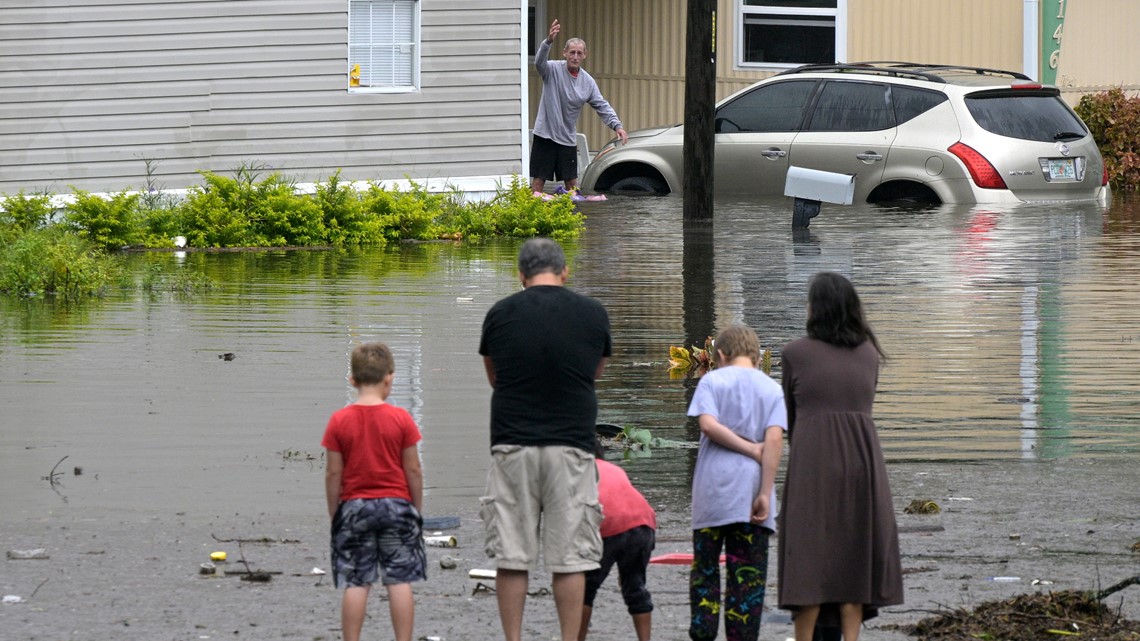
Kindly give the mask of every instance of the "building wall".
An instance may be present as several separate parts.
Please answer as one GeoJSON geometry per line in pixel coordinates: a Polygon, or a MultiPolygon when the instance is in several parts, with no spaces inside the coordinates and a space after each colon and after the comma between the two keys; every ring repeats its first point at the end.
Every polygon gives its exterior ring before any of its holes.
{"type": "MultiPolygon", "coordinates": [[[[630,130],[683,121],[685,40],[687,0],[624,0],[620,2],[575,0],[547,0],[546,16],[561,20],[564,38],[582,36],[588,43],[587,69],[598,81],[602,91],[630,130]]],[[[1023,71],[1023,0],[848,0],[847,61],[894,60],[927,63],[947,63],[1023,71]]],[[[1130,35],[1140,23],[1140,3],[1133,0],[1084,0],[1068,4],[1058,83],[1078,90],[1119,85],[1140,89],[1140,40],[1130,35]]],[[[734,68],[733,37],[735,26],[735,0],[718,0],[717,53],[717,99],[772,74],[734,68]]],[[[594,114],[583,113],[578,129],[587,135],[590,148],[596,150],[613,136],[594,114]]],[[[532,69],[528,79],[532,123],[542,84],[532,69]]],[[[1056,11],[1055,0],[1041,0],[1042,10],[1056,11]]]]}
{"type": "Polygon", "coordinates": [[[1121,87],[1132,95],[1140,94],[1140,38],[1136,38],[1140,28],[1140,3],[1133,0],[1084,0],[1066,5],[1063,37],[1057,71],[1057,84],[1061,87],[1067,101],[1075,104],[1082,94],[1121,87]]]}
{"type": "Polygon", "coordinates": [[[518,0],[421,0],[421,91],[401,94],[347,92],[347,0],[202,0],[195,2],[152,0],[5,0],[0,6],[0,192],[82,189],[104,191],[144,187],[145,159],[156,163],[156,182],[173,189],[200,183],[199,170],[228,171],[245,164],[277,170],[301,182],[321,180],[341,168],[347,180],[508,175],[522,171],[522,113],[520,61],[520,8],[518,0]]]}

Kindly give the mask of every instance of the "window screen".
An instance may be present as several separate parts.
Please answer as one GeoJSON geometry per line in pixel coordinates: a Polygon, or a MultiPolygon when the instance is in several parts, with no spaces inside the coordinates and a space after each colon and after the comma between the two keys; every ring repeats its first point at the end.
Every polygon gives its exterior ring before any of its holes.
{"type": "Polygon", "coordinates": [[[362,88],[408,90],[417,88],[419,66],[418,27],[419,8],[417,0],[349,0],[349,89],[362,88]]]}

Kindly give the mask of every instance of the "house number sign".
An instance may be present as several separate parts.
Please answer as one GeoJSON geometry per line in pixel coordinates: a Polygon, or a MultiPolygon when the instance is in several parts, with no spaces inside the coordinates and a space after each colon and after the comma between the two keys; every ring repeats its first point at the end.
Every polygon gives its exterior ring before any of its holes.
{"type": "Polygon", "coordinates": [[[1041,81],[1046,84],[1056,84],[1058,67],[1064,28],[1065,9],[1067,4],[1074,0],[1045,0],[1042,5],[1041,27],[1042,65],[1041,81]]]}

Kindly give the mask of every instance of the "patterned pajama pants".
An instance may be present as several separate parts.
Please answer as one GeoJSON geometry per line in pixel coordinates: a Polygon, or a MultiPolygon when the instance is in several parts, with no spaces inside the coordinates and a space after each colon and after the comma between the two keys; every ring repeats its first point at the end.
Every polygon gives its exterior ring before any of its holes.
{"type": "Polygon", "coordinates": [[[689,636],[694,641],[712,641],[717,637],[721,606],[720,555],[723,548],[726,559],[726,580],[724,600],[725,629],[727,641],[757,641],[765,593],[768,564],[768,541],[772,530],[748,523],[735,523],[717,527],[693,530],[693,562],[691,570],[690,591],[691,622],[689,636]]]}

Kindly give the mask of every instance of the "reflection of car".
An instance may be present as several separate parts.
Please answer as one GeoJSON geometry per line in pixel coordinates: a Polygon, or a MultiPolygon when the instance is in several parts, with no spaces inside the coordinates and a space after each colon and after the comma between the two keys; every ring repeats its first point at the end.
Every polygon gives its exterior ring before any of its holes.
{"type": "MultiPolygon", "coordinates": [[[[855,202],[907,201],[961,203],[992,203],[1028,201],[1104,200],[1108,197],[1107,172],[1094,140],[1082,121],[1060,98],[1058,88],[1037,84],[1020,73],[976,68],[898,63],[860,63],[802,66],[761,81],[719,102],[715,114],[715,191],[745,195],[782,196],[788,165],[856,175],[855,202]]],[[[586,168],[581,186],[588,191],[669,193],[682,191],[682,125],[631,132],[628,144],[609,141],[586,168]]]]}

